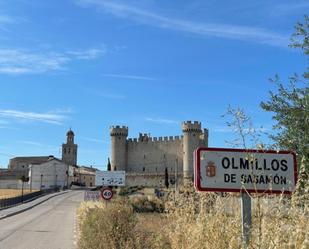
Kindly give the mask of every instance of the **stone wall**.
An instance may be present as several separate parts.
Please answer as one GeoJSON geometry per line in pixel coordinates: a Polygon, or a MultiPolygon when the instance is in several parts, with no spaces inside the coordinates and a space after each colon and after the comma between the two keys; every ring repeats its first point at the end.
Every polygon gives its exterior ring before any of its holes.
{"type": "Polygon", "coordinates": [[[182,137],[165,137],[161,138],[151,138],[147,140],[143,141],[139,141],[130,138],[127,142],[127,165],[126,170],[127,172],[148,173],[153,173],[164,174],[166,168],[168,168],[168,171],[174,172],[176,163],[178,166],[178,172],[182,171],[183,160],[182,141],[182,137]]]}
{"type": "Polygon", "coordinates": [[[57,186],[61,188],[68,185],[67,184],[68,181],[66,173],[67,169],[67,165],[62,162],[58,160],[51,160],[51,161],[38,165],[33,165],[31,168],[31,173],[30,178],[31,184],[33,189],[49,189],[53,188],[57,186]]]}
{"type": "MultiPolygon", "coordinates": [[[[22,181],[17,179],[0,179],[0,189],[22,189],[22,181]]],[[[24,182],[24,189],[29,189],[30,187],[28,183],[29,182],[24,182]]]]}
{"type": "MultiPolygon", "coordinates": [[[[165,187],[165,174],[153,174],[147,173],[149,174],[135,173],[126,173],[126,185],[127,187],[134,186],[156,187],[165,187]]],[[[170,187],[174,187],[173,186],[175,182],[175,174],[169,173],[169,177],[170,187]]],[[[180,172],[177,177],[178,183],[181,183],[182,179],[182,175],[180,172]]]]}

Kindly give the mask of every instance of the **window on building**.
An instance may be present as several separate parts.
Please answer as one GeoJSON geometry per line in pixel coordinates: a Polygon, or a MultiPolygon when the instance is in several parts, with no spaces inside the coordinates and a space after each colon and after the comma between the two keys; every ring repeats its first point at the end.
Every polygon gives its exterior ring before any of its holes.
{"type": "Polygon", "coordinates": [[[64,154],[66,154],[66,148],[64,148],[64,154]]]}
{"type": "Polygon", "coordinates": [[[70,147],[68,150],[68,154],[70,154],[70,147]]]}
{"type": "Polygon", "coordinates": [[[143,172],[145,172],[145,167],[143,167],[143,172]]]}

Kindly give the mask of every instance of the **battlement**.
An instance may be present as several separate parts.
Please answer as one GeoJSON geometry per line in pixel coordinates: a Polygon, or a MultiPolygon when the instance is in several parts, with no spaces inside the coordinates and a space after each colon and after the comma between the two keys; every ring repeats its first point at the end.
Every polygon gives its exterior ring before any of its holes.
{"type": "Polygon", "coordinates": [[[202,132],[201,127],[201,122],[195,121],[191,122],[193,121],[186,121],[182,123],[182,131],[185,132],[195,132],[200,133],[202,132]]]}
{"type": "Polygon", "coordinates": [[[130,138],[127,140],[129,144],[130,143],[135,143],[135,144],[147,142],[157,143],[166,142],[181,141],[183,138],[183,136],[174,136],[156,137],[152,137],[149,135],[146,136],[146,134],[140,134],[139,138],[130,138]]]}
{"type": "Polygon", "coordinates": [[[122,126],[116,125],[118,126],[111,126],[110,129],[110,135],[113,136],[128,136],[128,127],[126,126],[122,126]]]}

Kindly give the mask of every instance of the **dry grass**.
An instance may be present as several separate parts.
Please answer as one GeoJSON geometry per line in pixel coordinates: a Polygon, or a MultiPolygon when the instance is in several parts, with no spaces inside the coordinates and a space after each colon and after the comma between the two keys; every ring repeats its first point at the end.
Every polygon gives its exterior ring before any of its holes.
{"type": "MultiPolygon", "coordinates": [[[[0,199],[9,198],[20,196],[22,195],[22,190],[20,189],[0,189],[0,199]]],[[[25,189],[23,190],[24,194],[31,193],[32,192],[36,192],[39,190],[33,190],[30,192],[30,190],[29,189],[25,189]]]]}
{"type": "Polygon", "coordinates": [[[147,229],[141,229],[137,214],[133,212],[133,209],[129,203],[124,200],[116,200],[106,206],[104,203],[94,202],[83,202],[78,210],[78,216],[80,223],[80,228],[79,249],[102,249],[106,248],[113,249],[148,249],[165,248],[163,244],[163,240],[159,239],[159,235],[152,231],[147,229]]]}
{"type": "MultiPolygon", "coordinates": [[[[169,195],[165,203],[165,213],[134,213],[128,202],[113,202],[107,210],[104,204],[83,203],[79,211],[81,223],[81,239],[80,248],[128,248],[137,249],[141,248],[188,249],[238,249],[243,247],[241,233],[240,201],[237,195],[227,195],[223,196],[213,193],[197,193],[191,188],[180,190],[175,203],[173,192],[169,195]],[[130,238],[126,241],[122,241],[122,247],[117,246],[114,242],[103,243],[102,237],[91,237],[91,247],[85,242],[85,234],[94,234],[96,230],[100,231],[114,231],[113,238],[117,239],[130,238]],[[97,216],[88,215],[101,209],[105,211],[99,211],[97,216]],[[84,225],[87,220],[87,226],[84,225]]],[[[309,195],[308,191],[300,195],[295,195],[291,198],[283,196],[254,196],[252,203],[252,235],[248,248],[257,249],[309,249],[309,228],[308,224],[309,218],[309,195]]]]}

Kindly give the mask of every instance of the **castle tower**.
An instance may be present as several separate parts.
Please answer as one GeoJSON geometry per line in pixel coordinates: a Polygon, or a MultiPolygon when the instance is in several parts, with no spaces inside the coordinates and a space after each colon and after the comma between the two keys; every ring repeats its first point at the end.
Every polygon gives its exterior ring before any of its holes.
{"type": "Polygon", "coordinates": [[[124,126],[120,127],[121,126],[112,126],[111,128],[110,126],[111,145],[111,149],[112,153],[111,158],[111,169],[112,171],[117,170],[126,170],[126,166],[127,160],[126,161],[127,156],[126,149],[126,145],[128,133],[128,127],[124,126]]]}
{"type": "Polygon", "coordinates": [[[194,168],[193,156],[194,150],[197,149],[200,144],[200,136],[202,135],[201,124],[201,123],[196,121],[192,122],[191,121],[187,121],[182,123],[183,139],[183,174],[185,179],[189,179],[193,177],[193,166],[194,168]]]}
{"type": "Polygon", "coordinates": [[[77,163],[77,144],[74,144],[74,132],[70,129],[67,133],[67,140],[66,144],[63,144],[62,147],[62,161],[69,165],[76,165],[77,163]]]}

